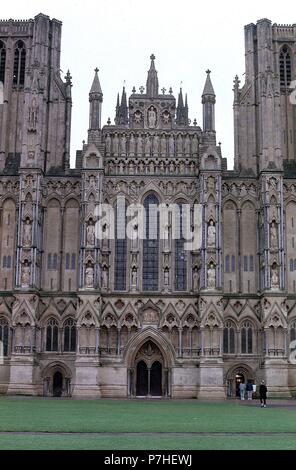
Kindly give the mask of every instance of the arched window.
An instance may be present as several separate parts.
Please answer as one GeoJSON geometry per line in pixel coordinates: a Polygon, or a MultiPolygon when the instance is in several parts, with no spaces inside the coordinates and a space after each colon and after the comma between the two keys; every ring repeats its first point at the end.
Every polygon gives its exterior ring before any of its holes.
{"type": "Polygon", "coordinates": [[[234,325],[229,320],[225,325],[223,332],[223,348],[224,354],[234,354],[235,352],[235,332],[234,325]]]}
{"type": "Polygon", "coordinates": [[[52,269],[52,255],[50,254],[48,254],[47,263],[47,269],[50,270],[52,269]]]}
{"type": "Polygon", "coordinates": [[[296,339],[296,323],[294,322],[290,327],[290,342],[295,341],[296,339]]]}
{"type": "Polygon", "coordinates": [[[294,260],[292,259],[290,259],[290,271],[293,272],[294,270],[294,260]]]}
{"type": "Polygon", "coordinates": [[[47,324],[46,333],[46,351],[58,351],[58,324],[56,320],[54,319],[50,319],[47,324]]]}
{"type": "Polygon", "coordinates": [[[9,328],[7,320],[5,318],[1,318],[0,321],[0,343],[1,341],[0,348],[0,357],[3,352],[4,357],[8,355],[8,350],[9,332],[9,328]]]}
{"type": "Polygon", "coordinates": [[[247,321],[243,323],[241,330],[241,353],[244,354],[251,354],[253,351],[253,331],[251,323],[247,321]]]}
{"type": "Polygon", "coordinates": [[[187,287],[187,254],[184,248],[185,241],[184,234],[184,229],[186,226],[184,223],[185,215],[185,211],[183,211],[183,207],[182,203],[178,203],[178,207],[177,216],[176,227],[179,226],[178,236],[175,242],[175,291],[185,291],[187,287]]]}
{"type": "Polygon", "coordinates": [[[66,270],[69,270],[70,268],[70,253],[66,253],[66,270]]]}
{"type": "Polygon", "coordinates": [[[52,269],[55,270],[57,270],[58,258],[57,254],[54,254],[53,257],[53,265],[52,269]]]}
{"type": "Polygon", "coordinates": [[[145,221],[145,238],[143,241],[143,291],[157,291],[159,288],[159,222],[158,205],[159,203],[157,197],[153,194],[149,194],[144,201],[145,221]]]}
{"type": "Polygon", "coordinates": [[[76,254],[74,253],[72,253],[71,258],[71,269],[74,270],[76,269],[76,254]]]}
{"type": "Polygon", "coordinates": [[[65,322],[64,327],[64,351],[67,352],[75,352],[76,350],[76,327],[75,322],[73,319],[69,319],[65,322]]]}
{"type": "Polygon", "coordinates": [[[283,46],[280,53],[280,85],[282,88],[286,88],[290,87],[291,79],[291,57],[288,49],[287,46],[283,46]]]}
{"type": "Polygon", "coordinates": [[[6,50],[5,45],[1,40],[0,42],[0,83],[1,81],[4,85],[5,77],[5,73],[6,55],[6,50]]]}
{"type": "Polygon", "coordinates": [[[226,255],[225,260],[225,272],[228,273],[230,272],[230,256],[228,255],[226,255]]]}
{"type": "Polygon", "coordinates": [[[23,42],[22,41],[18,41],[15,48],[14,58],[13,79],[13,85],[17,87],[22,86],[24,85],[25,77],[25,71],[26,53],[25,46],[23,42]]]}
{"type": "Polygon", "coordinates": [[[126,264],[127,250],[126,227],[126,202],[122,203],[121,201],[120,205],[116,206],[116,212],[115,235],[115,253],[114,276],[114,285],[116,291],[122,291],[126,290],[126,264]]]}

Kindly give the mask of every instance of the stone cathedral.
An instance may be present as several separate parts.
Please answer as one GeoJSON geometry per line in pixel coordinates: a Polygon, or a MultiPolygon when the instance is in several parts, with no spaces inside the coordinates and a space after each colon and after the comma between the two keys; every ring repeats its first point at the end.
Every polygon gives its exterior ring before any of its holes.
{"type": "Polygon", "coordinates": [[[237,396],[239,382],[266,380],[270,396],[296,396],[296,189],[296,103],[292,85],[296,77],[296,25],[276,25],[266,18],[245,27],[245,82],[234,79],[234,169],[228,169],[215,133],[215,114],[216,98],[210,72],[206,73],[201,99],[202,123],[189,120],[188,102],[181,89],[175,98],[172,89],[159,88],[155,57],[151,55],[146,87],[134,88],[128,98],[125,88],[117,101],[114,123],[101,124],[103,96],[97,68],[89,94],[89,119],[88,138],[77,152],[75,169],[70,167],[71,94],[72,78],[69,72],[64,78],[60,76],[61,22],[39,13],[33,20],[0,20],[0,393],[47,396],[108,397],[224,398],[237,396]],[[129,220],[128,206],[137,205],[147,209],[170,204],[201,207],[201,245],[185,250],[185,236],[174,239],[172,214],[165,227],[166,238],[149,238],[150,225],[158,232],[162,226],[158,217],[145,216],[144,239],[119,236],[116,220],[125,226],[129,220]],[[103,224],[103,232],[115,231],[114,237],[97,237],[96,228],[102,203],[114,207],[115,221],[103,224]]]}

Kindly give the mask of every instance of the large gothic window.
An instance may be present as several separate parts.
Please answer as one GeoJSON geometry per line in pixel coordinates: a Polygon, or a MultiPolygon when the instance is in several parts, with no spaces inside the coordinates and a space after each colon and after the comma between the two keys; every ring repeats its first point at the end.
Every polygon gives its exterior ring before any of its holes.
{"type": "Polygon", "coordinates": [[[247,321],[243,323],[241,330],[241,353],[244,354],[251,354],[253,351],[253,331],[252,326],[250,322],[247,321]]]}
{"type": "Polygon", "coordinates": [[[287,88],[290,86],[291,80],[291,57],[288,49],[287,46],[283,46],[280,53],[280,86],[283,88],[287,88]]]}
{"type": "Polygon", "coordinates": [[[46,333],[46,351],[58,351],[58,324],[56,320],[54,319],[50,319],[47,324],[46,333]]]}
{"type": "Polygon", "coordinates": [[[126,204],[124,204],[124,209],[119,211],[119,207],[116,207],[116,213],[115,236],[115,253],[114,276],[114,285],[116,291],[122,291],[126,290],[126,264],[127,250],[126,227],[126,204]]]}
{"type": "Polygon", "coordinates": [[[144,202],[145,218],[145,238],[143,241],[143,291],[157,291],[159,287],[159,227],[158,200],[156,196],[151,194],[146,197],[144,202]]]}
{"type": "Polygon", "coordinates": [[[224,354],[234,354],[235,352],[235,332],[234,325],[229,320],[225,325],[223,332],[223,350],[224,354]]]}
{"type": "Polygon", "coordinates": [[[1,40],[0,42],[0,83],[1,81],[4,85],[5,77],[5,73],[6,55],[6,50],[5,45],[1,40]]]}
{"type": "Polygon", "coordinates": [[[75,323],[73,319],[70,319],[65,322],[64,327],[64,351],[67,352],[75,352],[76,350],[76,328],[75,323]]]}
{"type": "Polygon", "coordinates": [[[1,356],[2,352],[2,347],[3,349],[3,355],[6,356],[8,355],[8,347],[9,335],[9,331],[8,322],[3,318],[1,318],[0,321],[0,340],[2,344],[1,343],[0,354],[1,356]]]}
{"type": "Polygon", "coordinates": [[[26,51],[24,43],[22,41],[18,41],[15,48],[14,55],[13,79],[13,85],[17,87],[22,86],[24,85],[25,77],[25,69],[26,55],[26,51]]]}
{"type": "Polygon", "coordinates": [[[175,291],[185,291],[187,287],[187,254],[184,248],[185,241],[183,232],[185,227],[184,223],[184,214],[182,210],[182,205],[180,202],[178,205],[179,211],[177,211],[178,215],[178,221],[177,221],[179,228],[178,237],[175,241],[175,291]]]}

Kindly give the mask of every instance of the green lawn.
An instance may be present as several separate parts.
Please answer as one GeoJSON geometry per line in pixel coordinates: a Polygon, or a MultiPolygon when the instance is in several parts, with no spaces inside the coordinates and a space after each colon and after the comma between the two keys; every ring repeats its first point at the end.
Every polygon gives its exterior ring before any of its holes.
{"type": "Polygon", "coordinates": [[[28,432],[73,433],[73,435],[0,435],[0,449],[147,449],[291,449],[296,449],[296,407],[281,408],[275,405],[262,409],[258,406],[251,406],[234,401],[215,403],[201,402],[197,400],[181,401],[89,400],[65,400],[36,398],[0,397],[0,432],[28,432]],[[186,434],[191,432],[216,433],[242,432],[255,433],[295,433],[295,436],[264,436],[193,436],[186,434]],[[149,436],[138,434],[134,436],[114,435],[115,436],[93,435],[77,436],[77,432],[84,433],[165,433],[161,436],[149,436]],[[169,433],[184,433],[183,436],[170,436],[169,433]]]}

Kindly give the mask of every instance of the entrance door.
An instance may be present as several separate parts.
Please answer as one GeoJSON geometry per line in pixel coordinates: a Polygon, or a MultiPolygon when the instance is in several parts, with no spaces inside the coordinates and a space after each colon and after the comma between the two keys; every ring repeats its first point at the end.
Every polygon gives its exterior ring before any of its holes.
{"type": "Polygon", "coordinates": [[[140,361],[137,365],[137,376],[136,391],[136,395],[139,396],[147,396],[148,394],[148,371],[146,363],[144,361],[140,361]]]}
{"type": "Polygon", "coordinates": [[[245,383],[245,378],[243,374],[239,373],[240,374],[236,374],[235,378],[236,392],[236,397],[240,397],[240,383],[245,383]]]}
{"type": "Polygon", "coordinates": [[[60,397],[62,396],[63,384],[63,376],[61,372],[58,371],[54,373],[53,380],[53,396],[56,397],[60,397]]]}
{"type": "Polygon", "coordinates": [[[150,375],[150,395],[153,396],[162,396],[162,365],[157,361],[155,362],[154,362],[151,368],[150,375]]]}

